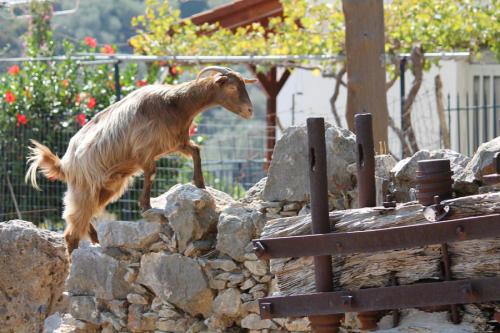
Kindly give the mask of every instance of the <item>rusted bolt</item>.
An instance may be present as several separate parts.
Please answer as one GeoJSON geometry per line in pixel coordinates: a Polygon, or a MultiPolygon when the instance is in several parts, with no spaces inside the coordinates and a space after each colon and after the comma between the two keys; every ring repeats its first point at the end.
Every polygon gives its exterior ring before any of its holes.
{"type": "Polygon", "coordinates": [[[386,201],[383,202],[383,207],[386,208],[395,208],[396,206],[396,200],[395,202],[392,194],[387,194],[385,198],[386,201]]]}
{"type": "Polygon", "coordinates": [[[462,287],[462,291],[463,293],[468,295],[472,293],[472,287],[470,283],[467,284],[462,287]]]}
{"type": "Polygon", "coordinates": [[[465,234],[464,230],[465,230],[463,226],[458,226],[456,229],[456,234],[461,237],[463,237],[464,233],[465,234]]]}
{"type": "Polygon", "coordinates": [[[263,319],[267,319],[271,318],[272,310],[272,304],[270,303],[261,303],[260,305],[260,309],[261,315],[263,319]]]}
{"type": "Polygon", "coordinates": [[[353,296],[351,295],[346,295],[342,296],[342,304],[347,307],[351,307],[352,306],[353,296]]]}
{"type": "Polygon", "coordinates": [[[436,211],[437,215],[440,215],[444,213],[445,212],[443,203],[442,205],[441,202],[441,200],[439,195],[435,195],[434,198],[434,204],[436,211]]]}
{"type": "Polygon", "coordinates": [[[254,241],[253,244],[253,250],[258,257],[262,257],[266,251],[265,246],[259,241],[254,241]]]}

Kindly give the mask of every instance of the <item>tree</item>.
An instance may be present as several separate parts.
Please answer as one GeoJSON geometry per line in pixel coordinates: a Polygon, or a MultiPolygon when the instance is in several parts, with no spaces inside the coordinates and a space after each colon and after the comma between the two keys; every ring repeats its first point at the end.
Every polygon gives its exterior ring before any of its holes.
{"type": "Polygon", "coordinates": [[[384,31],[383,4],[382,0],[343,0],[343,8],[346,24],[346,45],[348,84],[348,91],[346,115],[349,129],[354,130],[354,117],[356,113],[373,113],[373,134],[375,143],[388,143],[388,115],[385,85],[381,85],[380,82],[385,82],[385,66],[383,61],[384,51],[384,31]]]}
{"type": "MultiPolygon", "coordinates": [[[[345,54],[345,24],[340,1],[329,3],[301,0],[282,0],[284,12],[283,17],[272,18],[266,28],[257,23],[234,30],[224,29],[216,24],[199,26],[193,24],[188,20],[182,20],[179,11],[172,7],[168,1],[147,0],[146,15],[139,16],[131,22],[138,28],[137,35],[130,40],[132,45],[138,53],[161,55],[262,55],[345,54]]],[[[384,5],[385,36],[385,52],[391,56],[387,64],[387,71],[393,76],[387,84],[386,89],[396,81],[399,67],[397,54],[413,52],[414,56],[410,68],[415,74],[430,68],[431,62],[423,62],[423,51],[431,52],[467,50],[476,53],[485,48],[492,50],[500,57],[500,20],[498,19],[500,8],[494,1],[448,0],[394,0],[384,5]]],[[[418,148],[411,124],[412,97],[417,95],[419,88],[419,80],[415,80],[405,104],[405,121],[402,129],[392,126],[402,141],[408,154],[418,148]]],[[[325,62],[321,64],[323,72],[338,77],[336,91],[345,71],[344,64],[338,64],[325,62]]],[[[291,67],[298,66],[307,67],[307,63],[290,63],[283,65],[291,67]]],[[[388,118],[388,123],[381,126],[394,125],[394,121],[388,118]]],[[[335,106],[335,99],[331,99],[332,105],[335,106]]]]}

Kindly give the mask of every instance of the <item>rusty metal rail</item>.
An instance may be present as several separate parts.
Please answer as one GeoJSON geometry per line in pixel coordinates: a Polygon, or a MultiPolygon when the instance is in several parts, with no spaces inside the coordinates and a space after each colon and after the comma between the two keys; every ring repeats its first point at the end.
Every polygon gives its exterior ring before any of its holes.
{"type": "Polygon", "coordinates": [[[326,234],[294,236],[254,240],[253,242],[260,250],[256,252],[260,258],[279,258],[326,255],[326,254],[343,255],[355,253],[363,253],[403,249],[415,247],[477,239],[500,237],[500,214],[493,214],[484,216],[464,218],[437,222],[432,222],[414,225],[364,231],[332,233],[326,234]]]}
{"type": "MultiPolygon", "coordinates": [[[[394,325],[398,325],[398,309],[450,305],[450,317],[455,324],[460,322],[457,304],[475,303],[500,300],[500,277],[453,281],[447,243],[470,240],[500,237],[500,214],[495,214],[450,220],[443,220],[450,212],[450,207],[442,204],[440,198],[452,196],[450,161],[444,160],[420,161],[418,175],[421,204],[428,205],[422,215],[430,222],[413,225],[352,232],[331,232],[330,226],[335,224],[335,220],[329,221],[324,120],[310,117],[307,121],[309,145],[309,170],[311,189],[311,205],[312,235],[306,235],[252,240],[257,257],[264,259],[314,256],[316,293],[265,298],[258,300],[261,318],[309,316],[314,333],[339,332],[341,314],[348,312],[358,312],[361,329],[374,329],[384,310],[393,310],[394,325]],[[443,281],[400,286],[394,275],[389,282],[390,287],[361,289],[354,291],[334,291],[333,280],[332,255],[346,255],[356,253],[370,253],[441,244],[443,281]]],[[[372,132],[372,119],[370,114],[356,115],[358,188],[360,206],[365,207],[375,206],[374,154],[372,132]]],[[[495,159],[496,174],[489,177],[492,184],[500,178],[500,154],[495,159]]],[[[385,209],[394,209],[396,205],[389,195],[384,205],[385,209]]]]}
{"type": "Polygon", "coordinates": [[[424,283],[411,285],[363,289],[352,291],[329,292],[265,298],[259,300],[260,313],[262,318],[267,319],[281,317],[297,317],[301,316],[337,314],[348,312],[359,312],[375,310],[387,310],[395,308],[417,308],[421,307],[447,305],[451,303],[456,304],[487,302],[500,299],[500,278],[483,278],[485,279],[464,280],[424,283]]]}

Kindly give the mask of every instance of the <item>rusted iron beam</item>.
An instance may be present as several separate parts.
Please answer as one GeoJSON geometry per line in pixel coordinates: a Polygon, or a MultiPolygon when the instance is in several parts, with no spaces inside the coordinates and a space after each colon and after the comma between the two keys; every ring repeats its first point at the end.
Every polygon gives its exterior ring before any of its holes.
{"type": "Polygon", "coordinates": [[[372,115],[368,113],[356,114],[354,118],[355,122],[355,126],[357,149],[357,177],[358,195],[359,207],[372,207],[376,206],[375,168],[373,133],[372,122],[372,115]]]}
{"type": "Polygon", "coordinates": [[[315,235],[305,235],[253,240],[254,244],[262,249],[256,253],[262,258],[278,258],[312,256],[317,256],[329,254],[334,255],[344,255],[356,253],[368,253],[409,248],[430,245],[477,239],[491,238],[500,236],[500,214],[472,217],[443,221],[436,223],[425,223],[414,225],[364,231],[334,233],[315,235]]]}
{"type": "Polygon", "coordinates": [[[299,317],[304,316],[337,314],[349,312],[358,312],[382,310],[388,310],[396,308],[414,308],[455,304],[463,304],[487,302],[500,300],[500,277],[490,278],[427,283],[423,283],[411,285],[364,289],[353,291],[327,292],[301,295],[270,297],[259,300],[261,318],[265,319],[285,317],[299,317]]]}
{"type": "MultiPolygon", "coordinates": [[[[327,234],[331,232],[328,205],[328,191],[327,168],[324,118],[308,118],[307,122],[309,157],[309,170],[311,201],[311,208],[312,230],[312,234],[327,234]]],[[[331,255],[314,256],[315,280],[316,292],[328,292],[333,291],[333,277],[332,260],[331,255]]],[[[340,319],[336,316],[310,316],[312,330],[317,333],[338,332],[340,319]]]]}
{"type": "MultiPolygon", "coordinates": [[[[375,162],[375,155],[373,139],[372,114],[368,113],[356,114],[354,117],[357,148],[357,156],[356,160],[357,174],[358,202],[360,208],[376,206],[375,162]]],[[[376,328],[378,320],[383,314],[377,311],[361,312],[357,316],[360,322],[360,328],[363,330],[372,330],[376,328]]]]}

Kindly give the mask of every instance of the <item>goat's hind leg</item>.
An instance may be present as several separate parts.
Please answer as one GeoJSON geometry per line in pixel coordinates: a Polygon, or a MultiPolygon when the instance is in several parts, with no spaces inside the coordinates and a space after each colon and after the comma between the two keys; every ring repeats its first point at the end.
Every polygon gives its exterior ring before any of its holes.
{"type": "Polygon", "coordinates": [[[94,226],[93,226],[91,222],[89,225],[89,235],[91,240],[93,244],[98,244],[99,242],[97,232],[94,226]]]}
{"type": "MultiPolygon", "coordinates": [[[[67,224],[64,234],[67,246],[67,251],[70,257],[73,251],[78,248],[80,240],[88,235],[92,238],[94,237],[91,233],[96,231],[91,224],[91,220],[97,206],[94,201],[94,197],[89,193],[79,190],[77,194],[75,190],[69,189],[65,199],[65,209],[63,216],[67,224]]],[[[93,241],[97,239],[97,233],[95,233],[95,238],[91,240],[93,241]]]]}
{"type": "Polygon", "coordinates": [[[156,173],[156,164],[157,163],[153,162],[147,166],[143,166],[144,176],[144,181],[143,192],[139,201],[139,205],[143,213],[147,211],[147,210],[151,208],[150,200],[153,181],[156,173]]]}

